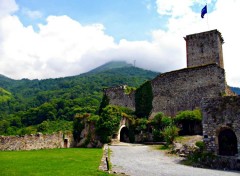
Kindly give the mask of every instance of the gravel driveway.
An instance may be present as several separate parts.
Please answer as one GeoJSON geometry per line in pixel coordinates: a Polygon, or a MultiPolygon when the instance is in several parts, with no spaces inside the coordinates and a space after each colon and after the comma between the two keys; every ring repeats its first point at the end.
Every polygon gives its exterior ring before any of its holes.
{"type": "Polygon", "coordinates": [[[112,164],[112,172],[123,173],[130,176],[240,176],[240,172],[233,172],[214,170],[208,169],[196,168],[179,164],[180,158],[176,157],[172,157],[166,156],[166,154],[162,151],[154,149],[152,146],[141,145],[127,144],[121,143],[118,145],[113,145],[109,146],[110,150],[112,151],[110,160],[112,164]]]}

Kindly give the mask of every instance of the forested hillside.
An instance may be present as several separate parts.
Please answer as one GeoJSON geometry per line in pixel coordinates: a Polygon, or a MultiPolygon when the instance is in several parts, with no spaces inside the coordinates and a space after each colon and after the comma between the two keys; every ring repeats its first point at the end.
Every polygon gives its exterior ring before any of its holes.
{"type": "Polygon", "coordinates": [[[105,65],[87,73],[76,76],[63,78],[40,80],[27,80],[29,79],[16,80],[10,79],[4,76],[0,75],[0,135],[20,134],[33,133],[38,131],[43,132],[51,132],[61,130],[67,130],[72,128],[72,121],[75,115],[74,114],[87,112],[92,113],[96,113],[102,98],[102,89],[107,87],[118,86],[124,84],[133,87],[137,87],[147,80],[154,78],[159,73],[149,71],[123,64],[120,68],[113,65],[117,63],[112,63],[107,66],[105,65]]]}

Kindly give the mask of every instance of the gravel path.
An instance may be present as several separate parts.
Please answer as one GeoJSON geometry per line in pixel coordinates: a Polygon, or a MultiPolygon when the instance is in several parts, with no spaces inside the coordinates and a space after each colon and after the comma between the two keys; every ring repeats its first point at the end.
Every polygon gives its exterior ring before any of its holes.
{"type": "Polygon", "coordinates": [[[119,145],[115,145],[109,146],[111,151],[112,151],[110,160],[112,164],[112,171],[119,173],[124,173],[131,176],[240,176],[240,172],[233,172],[214,170],[208,169],[196,168],[179,164],[181,158],[175,157],[170,157],[165,155],[163,151],[156,150],[151,146],[142,145],[126,144],[122,143],[119,145]]]}

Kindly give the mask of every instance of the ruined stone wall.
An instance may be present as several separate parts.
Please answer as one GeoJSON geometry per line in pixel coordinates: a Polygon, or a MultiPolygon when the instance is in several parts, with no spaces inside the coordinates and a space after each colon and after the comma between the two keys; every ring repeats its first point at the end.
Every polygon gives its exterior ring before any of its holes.
{"type": "Polygon", "coordinates": [[[185,36],[186,43],[187,57],[187,67],[194,67],[208,64],[217,63],[220,67],[224,68],[223,59],[222,49],[223,39],[221,35],[221,33],[216,30],[211,30],[213,31],[209,31],[190,35],[185,36]]]}
{"type": "Polygon", "coordinates": [[[105,95],[106,94],[110,101],[109,104],[114,105],[126,107],[130,109],[135,110],[135,91],[131,92],[130,94],[126,94],[125,91],[126,86],[119,86],[117,87],[109,88],[104,90],[105,95]]]}
{"type": "Polygon", "coordinates": [[[217,155],[219,153],[219,149],[218,136],[221,131],[222,130],[227,129],[231,129],[235,134],[237,138],[238,144],[237,142],[238,148],[238,154],[240,157],[240,96],[228,96],[230,97],[208,98],[204,99],[201,103],[201,107],[203,115],[203,122],[202,120],[203,127],[203,131],[204,141],[207,147],[207,150],[213,152],[217,155]]]}
{"type": "Polygon", "coordinates": [[[215,64],[212,64],[199,67],[188,68],[167,73],[161,74],[151,81],[152,87],[153,96],[153,100],[152,104],[153,106],[151,118],[158,112],[162,112],[170,116],[174,116],[177,112],[185,110],[192,110],[198,107],[200,107],[200,103],[203,97],[218,97],[224,94],[226,89],[225,82],[225,75],[224,70],[215,64]]]}
{"type": "Polygon", "coordinates": [[[73,139],[71,134],[65,135],[63,133],[59,132],[60,133],[50,134],[46,134],[46,135],[39,133],[34,135],[14,136],[0,136],[0,150],[27,150],[42,149],[61,148],[68,148],[73,146],[73,139]]]}

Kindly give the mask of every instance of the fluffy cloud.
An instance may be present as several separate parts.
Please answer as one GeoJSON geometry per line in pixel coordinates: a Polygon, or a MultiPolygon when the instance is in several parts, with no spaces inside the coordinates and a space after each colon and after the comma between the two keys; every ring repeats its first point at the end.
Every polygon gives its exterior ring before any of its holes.
{"type": "Polygon", "coordinates": [[[16,3],[15,4],[15,0],[1,0],[0,3],[0,18],[8,15],[17,10],[18,10],[18,7],[16,3]]]}

